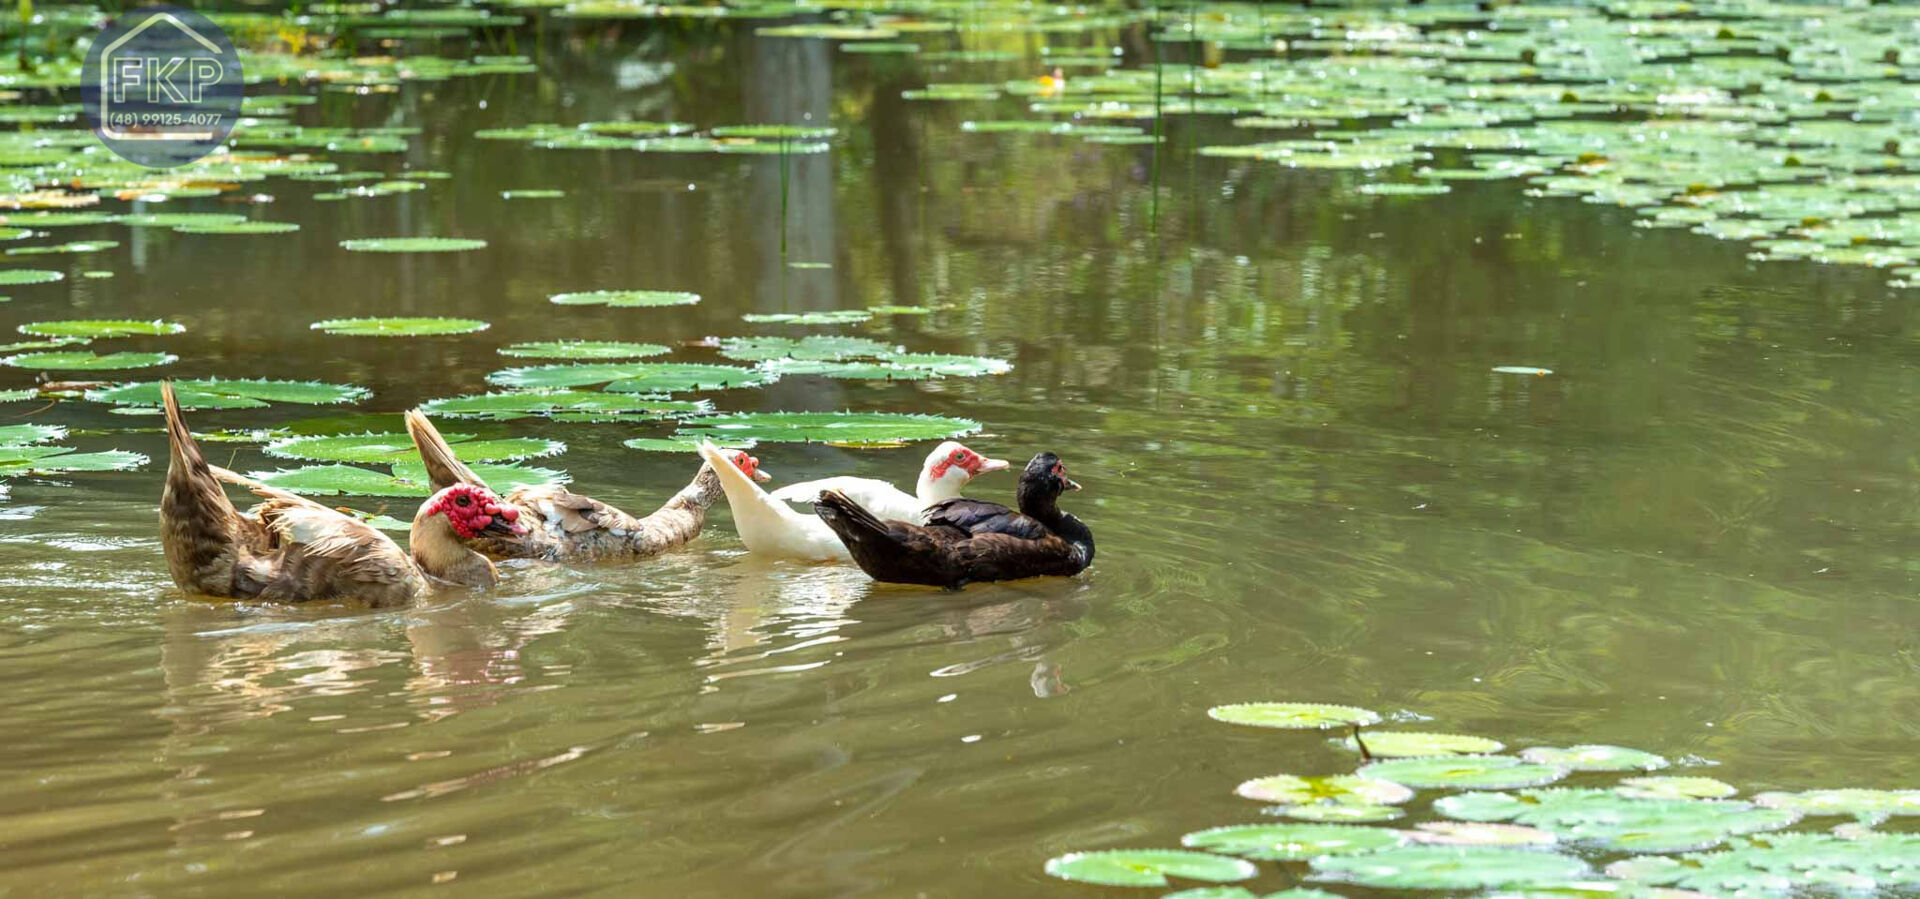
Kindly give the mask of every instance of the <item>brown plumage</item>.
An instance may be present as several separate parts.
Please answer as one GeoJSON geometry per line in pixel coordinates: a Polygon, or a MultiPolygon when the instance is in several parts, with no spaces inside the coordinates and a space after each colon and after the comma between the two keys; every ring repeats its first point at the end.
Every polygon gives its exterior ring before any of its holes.
{"type": "Polygon", "coordinates": [[[468,586],[492,586],[496,575],[489,561],[459,545],[459,531],[485,528],[505,532],[515,528],[510,519],[478,512],[499,499],[474,488],[439,493],[423,504],[411,528],[411,555],[378,529],[338,511],[207,463],[188,429],[170,383],[161,384],[170,448],[169,468],[159,510],[162,542],[173,581],[184,590],[207,596],[293,602],[313,600],[355,600],[377,605],[404,602],[435,580],[468,586]],[[241,513],[227,497],[222,482],[243,486],[265,500],[248,513],[241,513]]]}
{"type": "Polygon", "coordinates": [[[928,508],[926,526],[879,519],[838,491],[824,491],[815,503],[815,512],[839,536],[861,568],[878,581],[958,588],[968,583],[1017,579],[1036,576],[1071,576],[1087,568],[1094,558],[1092,531],[1073,516],[1058,509],[1057,498],[1065,490],[1079,490],[1055,455],[1043,452],[1032,459],[1021,476],[1018,491],[1019,512],[997,504],[961,498],[944,501],[928,508]]]}
{"type": "MultiPolygon", "coordinates": [[[[497,558],[532,558],[550,561],[628,559],[649,557],[683,545],[700,535],[708,508],[724,495],[718,478],[710,466],[703,464],[692,481],[651,514],[639,519],[605,502],[555,486],[519,486],[506,494],[503,502],[521,512],[520,522],[528,532],[520,536],[487,535],[466,541],[469,547],[497,558]]],[[[456,455],[425,414],[415,410],[406,414],[407,427],[435,490],[458,484],[487,485],[456,455]]],[[[743,452],[734,461],[760,482],[771,479],[743,452]]]]}

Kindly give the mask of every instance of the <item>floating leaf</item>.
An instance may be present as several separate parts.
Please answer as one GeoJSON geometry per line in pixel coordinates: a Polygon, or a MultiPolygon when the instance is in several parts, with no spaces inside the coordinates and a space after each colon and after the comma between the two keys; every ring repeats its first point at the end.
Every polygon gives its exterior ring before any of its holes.
{"type": "Polygon", "coordinates": [[[1557,842],[1557,837],[1552,833],[1521,825],[1468,822],[1424,822],[1416,825],[1416,830],[1407,833],[1407,837],[1415,842],[1432,845],[1529,846],[1551,845],[1557,842]]]}
{"type": "Polygon", "coordinates": [[[175,226],[173,230],[177,233],[203,235],[266,235],[291,233],[300,230],[299,224],[284,222],[255,221],[243,221],[213,224],[191,224],[175,226]]]}
{"type": "Polygon", "coordinates": [[[868,310],[835,310],[829,311],[798,313],[742,314],[742,320],[751,323],[801,324],[806,325],[832,325],[857,323],[869,320],[873,316],[868,310]]]}
{"type": "Polygon", "coordinates": [[[1364,855],[1326,856],[1311,861],[1314,878],[1385,889],[1420,889],[1475,890],[1532,884],[1549,884],[1576,879],[1590,872],[1584,861],[1555,853],[1500,848],[1409,846],[1364,855]]]}
{"type": "Polygon", "coordinates": [[[548,298],[552,303],[560,305],[601,305],[616,308],[650,307],[692,305],[700,301],[700,295],[691,292],[659,290],[599,290],[593,291],[556,294],[548,298]]]}
{"type": "Polygon", "coordinates": [[[1667,767],[1670,763],[1660,756],[1642,751],[1610,745],[1581,745],[1568,748],[1534,747],[1521,751],[1521,757],[1529,762],[1557,766],[1579,771],[1606,771],[1655,770],[1667,767]]]}
{"type": "Polygon", "coordinates": [[[1807,816],[1831,816],[1840,815],[1868,818],[1920,815],[1920,790],[1829,789],[1807,791],[1798,793],[1766,792],[1753,797],[1754,804],[1767,808],[1784,810],[1807,816]]]}
{"type": "Polygon", "coordinates": [[[815,140],[833,137],[838,133],[836,128],[819,126],[808,126],[776,124],[715,126],[709,133],[716,137],[786,140],[815,140]]]}
{"type": "Polygon", "coordinates": [[[1249,780],[1237,786],[1235,793],[1243,797],[1288,806],[1334,805],[1368,806],[1396,805],[1412,798],[1415,792],[1403,785],[1390,781],[1353,775],[1339,775],[1308,777],[1281,774],[1249,780]]]}
{"type": "Polygon", "coordinates": [[[177,323],[157,320],[151,321],[123,320],[62,320],[35,322],[18,326],[21,333],[45,337],[100,338],[142,335],[169,335],[184,332],[186,327],[177,323]]]}
{"type": "Polygon", "coordinates": [[[608,341],[563,340],[557,341],[519,343],[499,349],[500,354],[513,357],[579,359],[629,359],[649,357],[669,353],[671,348],[657,344],[608,341]]]}
{"type": "Polygon", "coordinates": [[[1012,364],[1006,361],[989,357],[922,353],[895,353],[882,357],[884,361],[898,367],[920,369],[942,376],[967,377],[1003,374],[1012,370],[1012,364]]]}
{"type": "Polygon", "coordinates": [[[1322,729],[1369,725],[1380,721],[1378,713],[1355,707],[1307,703],[1269,702],[1217,706],[1208,710],[1209,717],[1222,722],[1262,727],[1292,729],[1322,729]]]}
{"type": "Polygon", "coordinates": [[[225,213],[150,213],[121,216],[117,221],[121,224],[133,227],[149,227],[172,228],[187,226],[232,225],[246,221],[245,215],[225,213]]]}
{"type": "MultiPolygon", "coordinates": [[[[260,408],[272,402],[318,405],[359,402],[371,393],[364,387],[305,381],[244,380],[205,379],[174,381],[177,396],[183,408],[210,409],[260,408]]],[[[90,391],[85,396],[90,400],[128,406],[157,407],[162,404],[158,382],[139,382],[90,391]]]]}
{"type": "Polygon", "coordinates": [[[6,250],[7,255],[72,254],[81,254],[99,252],[120,246],[118,241],[102,240],[104,241],[77,241],[53,245],[20,247],[6,250]]]}
{"type": "Polygon", "coordinates": [[[781,337],[755,337],[729,338],[722,341],[718,354],[729,359],[755,362],[782,359],[822,361],[838,361],[855,358],[884,356],[898,352],[898,348],[881,341],[857,337],[815,335],[797,339],[781,337]]]}
{"type": "Polygon", "coordinates": [[[119,217],[111,214],[94,212],[70,212],[49,211],[28,213],[10,213],[0,214],[0,223],[8,226],[24,228],[41,228],[83,226],[111,223],[117,221],[119,217]]]}
{"type": "MultiPolygon", "coordinates": [[[[398,463],[390,475],[378,471],[341,464],[307,466],[302,468],[250,473],[249,477],[271,486],[304,495],[353,495],[399,497],[424,497],[432,494],[431,483],[422,465],[398,463]]],[[[544,468],[477,464],[469,467],[496,490],[503,493],[520,486],[543,486],[563,484],[568,480],[564,473],[544,468]]]]}
{"type": "Polygon", "coordinates": [[[520,189],[518,190],[505,190],[500,192],[501,198],[509,200],[558,199],[566,197],[566,191],[554,189],[520,189]]]}
{"type": "Polygon", "coordinates": [[[87,453],[77,453],[66,447],[48,447],[0,446],[0,475],[37,474],[122,471],[140,467],[149,461],[147,456],[138,453],[116,450],[87,453]]]}
{"type": "Polygon", "coordinates": [[[54,282],[64,279],[64,274],[57,271],[26,269],[0,269],[0,285],[28,285],[54,282]]]}
{"type": "Polygon", "coordinates": [[[759,364],[758,369],[778,377],[795,376],[817,376],[843,379],[904,381],[925,380],[937,377],[934,373],[924,369],[906,368],[882,362],[848,361],[839,362],[804,360],[771,360],[759,364]]]}
{"type": "MultiPolygon", "coordinates": [[[[1383,758],[1418,757],[1450,755],[1485,754],[1499,751],[1505,746],[1497,741],[1474,736],[1438,733],[1375,731],[1367,731],[1362,738],[1370,755],[1383,758]]],[[[1344,745],[1350,749],[1358,749],[1353,737],[1344,738],[1344,745]]]]}
{"type": "Polygon", "coordinates": [[[31,424],[0,425],[0,445],[11,446],[39,443],[62,438],[67,435],[67,429],[59,426],[31,424]]]}
{"type": "Polygon", "coordinates": [[[360,318],[332,319],[314,322],[309,329],[336,335],[354,336],[397,337],[452,335],[478,332],[490,327],[489,323],[477,319],[455,318],[405,317],[401,318],[360,318]]]}
{"type": "Polygon", "coordinates": [[[1522,366],[1498,366],[1491,370],[1497,373],[1536,376],[1545,376],[1553,374],[1552,369],[1522,366]]]}
{"type": "MultiPolygon", "coordinates": [[[[407,433],[366,433],[350,435],[299,436],[278,440],[265,447],[263,451],[272,456],[320,462],[387,463],[409,460],[416,455],[415,445],[407,433]]],[[[567,450],[563,442],[532,438],[504,438],[476,440],[469,434],[443,433],[456,457],[467,462],[515,461],[556,455],[567,450]]]]}
{"type": "MultiPolygon", "coordinates": [[[[654,452],[681,453],[695,452],[704,438],[635,438],[624,441],[623,445],[632,449],[654,452]]],[[[731,440],[721,447],[730,450],[750,449],[757,445],[756,440],[731,440]]]]}
{"type": "Polygon", "coordinates": [[[611,363],[558,364],[505,369],[486,376],[490,383],[508,387],[549,389],[582,387],[610,382],[608,391],[618,393],[659,393],[758,386],[773,381],[774,375],[742,367],[713,364],[629,362],[611,363]]]}
{"type": "Polygon", "coordinates": [[[843,444],[882,445],[960,437],[978,431],[981,425],[971,420],[930,415],[892,413],[770,412],[729,414],[704,418],[683,426],[674,436],[704,437],[718,443],[748,439],[772,442],[821,442],[843,444]]]}
{"type": "Polygon", "coordinates": [[[1362,767],[1359,773],[1365,777],[1388,780],[1415,788],[1493,790],[1539,785],[1560,780],[1569,770],[1559,766],[1525,762],[1517,758],[1502,756],[1454,756],[1447,757],[1398,759],[1373,763],[1362,767]]]}
{"type": "Polygon", "coordinates": [[[1718,799],[1731,797],[1739,791],[1733,786],[1712,778],[1697,777],[1654,776],[1623,779],[1614,791],[1621,795],[1633,798],[1656,799],[1718,799]]]}
{"type": "Polygon", "coordinates": [[[1395,820],[1404,816],[1404,811],[1392,806],[1372,805],[1320,804],[1284,807],[1279,810],[1283,816],[1299,820],[1330,823],[1375,823],[1395,820]]]}
{"type": "Polygon", "coordinates": [[[1554,833],[1562,839],[1616,851],[1643,852],[1672,852],[1711,847],[1734,835],[1776,830],[1793,824],[1799,817],[1798,812],[1757,807],[1748,802],[1681,799],[1643,799],[1626,797],[1609,790],[1589,789],[1522,790],[1518,795],[1493,794],[1481,798],[1451,797],[1435,802],[1435,810],[1449,817],[1482,821],[1507,820],[1554,833]]]}
{"type": "Polygon", "coordinates": [[[1280,861],[1300,861],[1324,855],[1361,853],[1401,845],[1406,839],[1399,831],[1352,825],[1324,824],[1257,824],[1214,828],[1187,834],[1181,838],[1182,846],[1259,860],[1280,861]]]}
{"type": "Polygon", "coordinates": [[[1167,886],[1169,876],[1212,882],[1230,882],[1253,877],[1257,872],[1255,866],[1245,860],[1185,850],[1152,850],[1148,849],[1071,853],[1051,859],[1045,865],[1046,873],[1065,880],[1114,886],[1167,886]]]}
{"type": "Polygon", "coordinates": [[[0,358],[0,363],[14,367],[47,370],[92,371],[145,368],[168,364],[177,361],[178,357],[171,354],[161,353],[119,352],[102,355],[84,351],[68,352],[45,352],[27,353],[0,358]]]}
{"type": "Polygon", "coordinates": [[[421,411],[433,416],[503,420],[534,416],[582,416],[594,418],[620,417],[643,420],[711,413],[712,405],[703,401],[685,401],[654,399],[631,395],[581,391],[527,391],[463,396],[431,400],[421,405],[421,411]]]}
{"type": "Polygon", "coordinates": [[[488,244],[485,240],[430,237],[395,237],[391,238],[369,238],[340,241],[341,248],[356,252],[407,253],[452,252],[472,251],[485,248],[488,244]]]}

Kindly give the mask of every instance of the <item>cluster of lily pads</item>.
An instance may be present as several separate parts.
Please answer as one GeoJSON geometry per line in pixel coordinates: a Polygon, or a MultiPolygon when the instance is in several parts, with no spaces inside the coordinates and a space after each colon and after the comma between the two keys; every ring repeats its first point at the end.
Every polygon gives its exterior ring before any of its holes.
{"type": "MultiPolygon", "coordinates": [[[[1510,756],[1498,740],[1474,735],[1367,729],[1383,720],[1378,713],[1357,707],[1293,702],[1258,702],[1215,707],[1207,713],[1215,720],[1250,727],[1343,731],[1334,744],[1361,757],[1363,763],[1352,773],[1324,775],[1276,774],[1243,781],[1234,793],[1261,803],[1267,821],[1201,829],[1181,837],[1182,849],[1125,849],[1070,853],[1047,861],[1045,871],[1061,879],[1114,886],[1166,887],[1178,880],[1217,884],[1167,894],[1188,899],[1253,899],[1255,891],[1235,884],[1262,876],[1261,862],[1274,863],[1289,880],[1395,890],[1491,891],[1500,896],[1602,896],[1790,895],[1800,893],[1904,893],[1920,887],[1920,834],[1879,829],[1892,818],[1920,816],[1920,790],[1831,789],[1762,793],[1741,799],[1737,787],[1703,775],[1652,775],[1675,764],[1654,753],[1617,746],[1530,747],[1510,756]],[[1426,817],[1407,826],[1383,826],[1415,817],[1426,817]]],[[[1298,886],[1269,896],[1322,899],[1336,894],[1298,886]]]]}
{"type": "Polygon", "coordinates": [[[473,136],[486,140],[518,141],[546,149],[631,150],[660,153],[804,154],[826,153],[831,147],[828,139],[838,133],[836,128],[823,126],[764,124],[714,126],[704,136],[695,134],[695,125],[682,122],[632,120],[589,122],[571,126],[540,122],[507,128],[483,129],[473,136]]]}

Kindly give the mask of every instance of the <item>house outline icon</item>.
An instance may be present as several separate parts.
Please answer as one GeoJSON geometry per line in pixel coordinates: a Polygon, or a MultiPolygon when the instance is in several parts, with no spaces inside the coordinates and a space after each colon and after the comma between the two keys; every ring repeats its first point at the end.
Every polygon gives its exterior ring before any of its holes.
{"type": "Polygon", "coordinates": [[[222,48],[182,22],[169,11],[151,16],[102,50],[99,77],[99,109],[97,119],[102,137],[118,140],[164,140],[177,141],[210,140],[216,136],[214,131],[192,132],[125,132],[118,130],[111,124],[108,107],[113,54],[124,44],[132,40],[154,26],[163,22],[170,25],[216,55],[224,55],[222,48]]]}

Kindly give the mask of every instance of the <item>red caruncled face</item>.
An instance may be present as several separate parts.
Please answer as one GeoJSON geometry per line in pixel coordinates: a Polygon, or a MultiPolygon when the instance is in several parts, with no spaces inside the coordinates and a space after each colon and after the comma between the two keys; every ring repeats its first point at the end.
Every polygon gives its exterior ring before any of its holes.
{"type": "Polygon", "coordinates": [[[731,460],[740,471],[751,478],[755,475],[758,463],[757,458],[751,456],[744,452],[736,452],[731,460]]]}
{"type": "Polygon", "coordinates": [[[516,524],[519,511],[503,502],[498,496],[483,488],[464,485],[458,485],[443,492],[429,509],[429,514],[445,514],[459,537],[470,539],[478,536],[498,519],[515,535],[525,534],[525,528],[516,524]]]}

